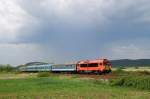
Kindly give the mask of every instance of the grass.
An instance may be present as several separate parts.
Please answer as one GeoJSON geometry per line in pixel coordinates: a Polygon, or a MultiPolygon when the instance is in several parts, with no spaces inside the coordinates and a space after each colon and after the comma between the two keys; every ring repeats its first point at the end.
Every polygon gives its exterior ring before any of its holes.
{"type": "MultiPolygon", "coordinates": [[[[128,71],[130,72],[131,71],[150,71],[150,66],[146,66],[148,67],[125,67],[121,70],[128,71]]],[[[118,69],[119,68],[113,68],[114,71],[118,69]]]]}
{"type": "Polygon", "coordinates": [[[16,79],[27,78],[31,78],[36,77],[37,74],[35,73],[23,73],[9,72],[1,72],[0,75],[0,80],[3,79],[16,79]]]}
{"type": "MultiPolygon", "coordinates": [[[[23,74],[12,74],[12,76],[18,76],[21,78],[13,79],[1,79],[0,82],[0,99],[149,99],[150,95],[150,92],[145,90],[145,91],[135,89],[131,88],[120,87],[112,86],[105,84],[100,82],[100,80],[95,80],[78,78],[78,76],[66,77],[65,75],[65,77],[58,75],[54,75],[56,76],[51,75],[50,77],[36,77],[35,74],[29,74],[30,76],[32,75],[32,77],[27,76],[25,77],[23,76],[22,78],[18,75],[22,75],[23,74]]],[[[11,75],[10,73],[9,76],[11,75]]]]}
{"type": "Polygon", "coordinates": [[[50,75],[50,73],[48,72],[39,72],[37,75],[37,77],[49,77],[50,75]]]}
{"type": "Polygon", "coordinates": [[[143,90],[150,90],[150,77],[148,76],[139,76],[135,77],[131,76],[132,77],[128,76],[130,77],[125,77],[117,79],[118,80],[111,81],[112,85],[121,86],[127,87],[131,87],[143,90]]]}
{"type": "Polygon", "coordinates": [[[140,70],[142,71],[133,71],[135,72],[131,71],[133,72],[129,71],[125,71],[124,69],[117,69],[111,74],[113,75],[117,78],[111,79],[111,85],[123,87],[130,87],[142,90],[150,90],[150,71],[144,70],[145,71],[140,70]]]}

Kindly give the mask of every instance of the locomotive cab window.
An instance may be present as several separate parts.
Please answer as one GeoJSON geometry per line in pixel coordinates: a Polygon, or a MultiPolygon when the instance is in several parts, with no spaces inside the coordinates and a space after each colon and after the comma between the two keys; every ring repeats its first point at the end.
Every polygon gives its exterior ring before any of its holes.
{"type": "Polygon", "coordinates": [[[88,67],[98,67],[98,64],[96,63],[91,63],[93,64],[89,64],[88,67]]]}

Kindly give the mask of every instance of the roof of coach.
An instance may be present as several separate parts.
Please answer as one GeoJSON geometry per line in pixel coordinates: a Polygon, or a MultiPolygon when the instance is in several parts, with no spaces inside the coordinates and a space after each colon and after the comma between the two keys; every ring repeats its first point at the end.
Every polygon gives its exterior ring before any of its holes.
{"type": "Polygon", "coordinates": [[[31,63],[26,63],[25,66],[29,66],[36,65],[46,65],[50,63],[38,62],[29,62],[31,63]]]}
{"type": "Polygon", "coordinates": [[[60,66],[71,65],[76,65],[74,63],[70,63],[68,64],[52,64],[52,66],[60,66]]]}

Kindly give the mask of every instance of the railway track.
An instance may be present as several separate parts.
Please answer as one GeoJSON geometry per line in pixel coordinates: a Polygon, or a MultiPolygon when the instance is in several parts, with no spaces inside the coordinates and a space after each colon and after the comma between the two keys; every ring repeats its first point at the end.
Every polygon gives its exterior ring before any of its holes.
{"type": "Polygon", "coordinates": [[[95,74],[64,74],[66,73],[60,75],[65,76],[74,76],[78,78],[85,78],[98,79],[109,79],[113,77],[112,74],[105,74],[101,75],[95,74]]]}

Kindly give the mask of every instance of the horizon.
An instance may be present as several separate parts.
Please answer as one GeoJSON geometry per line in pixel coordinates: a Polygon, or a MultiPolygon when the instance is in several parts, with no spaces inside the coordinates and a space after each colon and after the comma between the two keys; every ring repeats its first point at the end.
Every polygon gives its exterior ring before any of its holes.
{"type": "MultiPolygon", "coordinates": [[[[25,65],[29,63],[39,62],[42,63],[55,64],[73,64],[77,62],[78,61],[74,61],[73,63],[73,61],[69,62],[70,61],[63,63],[58,63],[52,62],[38,61],[33,61],[29,62],[20,64],[13,66],[15,65],[8,64],[14,67],[20,66],[21,65],[25,65]]],[[[126,60],[133,61],[146,60],[150,60],[150,59],[113,59],[111,60],[107,59],[110,61],[119,61],[126,60]]],[[[96,60],[94,59],[82,59],[83,62],[83,60],[96,60]]],[[[2,64],[0,65],[4,65],[6,64],[2,64]]],[[[79,61],[82,61],[80,60],[77,60],[79,61]]],[[[6,65],[8,65],[7,63],[6,65]]]]}

